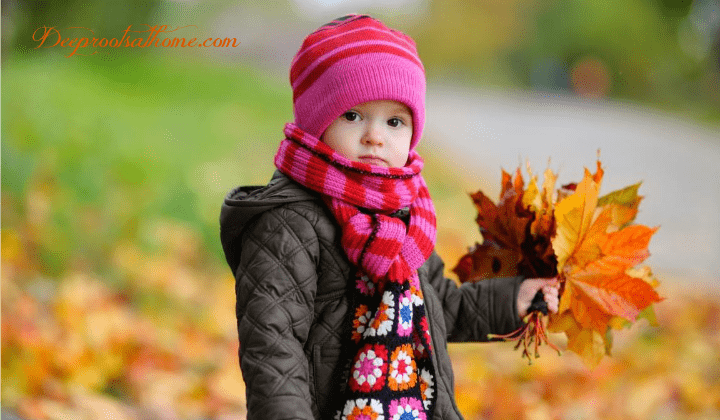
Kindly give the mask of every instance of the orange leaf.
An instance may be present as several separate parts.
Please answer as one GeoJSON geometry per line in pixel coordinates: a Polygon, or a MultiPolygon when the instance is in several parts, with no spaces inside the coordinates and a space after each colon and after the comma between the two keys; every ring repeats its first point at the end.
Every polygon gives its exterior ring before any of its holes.
{"type": "Polygon", "coordinates": [[[575,306],[573,310],[576,318],[585,328],[590,325],[600,333],[604,333],[610,316],[618,316],[634,322],[640,312],[652,303],[662,300],[652,286],[642,279],[630,276],[622,272],[608,272],[607,267],[601,260],[590,264],[583,270],[574,272],[568,277],[567,281],[572,283],[575,290],[584,295],[583,301],[589,309],[584,308],[575,313],[575,306]],[[585,315],[598,318],[590,321],[585,320],[585,315]],[[598,309],[604,314],[600,316],[594,309],[598,309]],[[595,305],[587,305],[588,299],[595,305]]]}
{"type": "Polygon", "coordinates": [[[600,184],[602,180],[604,174],[604,170],[602,169],[600,160],[598,159],[596,162],[596,172],[593,176],[593,180],[598,184],[600,184]]]}
{"type": "Polygon", "coordinates": [[[590,329],[604,333],[607,329],[609,321],[612,317],[599,305],[591,298],[584,293],[582,287],[578,283],[574,283],[573,291],[569,305],[573,316],[584,329],[590,329]]]}
{"type": "Polygon", "coordinates": [[[524,182],[520,168],[518,167],[516,171],[515,177],[513,183],[514,188],[516,195],[520,196],[523,195],[524,189],[524,182]]]}
{"type": "Polygon", "coordinates": [[[511,175],[504,170],[501,170],[501,187],[500,198],[504,197],[507,191],[512,189],[513,188],[512,179],[511,175]]]}
{"type": "Polygon", "coordinates": [[[651,236],[657,231],[658,227],[652,228],[642,225],[631,225],[605,236],[599,243],[600,249],[603,254],[612,256],[626,264],[626,268],[633,267],[646,259],[650,255],[647,249],[651,236]]]}

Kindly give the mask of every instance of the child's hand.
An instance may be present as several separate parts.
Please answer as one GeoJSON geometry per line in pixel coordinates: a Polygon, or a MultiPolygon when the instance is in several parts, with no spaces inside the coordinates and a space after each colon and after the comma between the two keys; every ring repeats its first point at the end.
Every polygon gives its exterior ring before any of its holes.
{"type": "Polygon", "coordinates": [[[559,284],[556,278],[533,278],[527,279],[521,283],[517,299],[517,307],[520,318],[525,317],[533,299],[539,290],[543,290],[544,300],[547,304],[549,311],[556,314],[558,310],[559,300],[558,294],[559,284]]]}

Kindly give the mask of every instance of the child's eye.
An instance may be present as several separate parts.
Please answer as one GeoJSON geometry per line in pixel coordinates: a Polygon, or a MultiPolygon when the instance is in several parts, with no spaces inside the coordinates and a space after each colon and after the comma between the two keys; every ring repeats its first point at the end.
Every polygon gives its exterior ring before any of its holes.
{"type": "Polygon", "coordinates": [[[392,127],[397,127],[404,123],[401,119],[393,117],[394,118],[392,118],[388,120],[388,124],[392,127]]]}
{"type": "Polygon", "coordinates": [[[357,121],[359,118],[359,114],[353,111],[347,111],[347,112],[343,114],[343,118],[344,118],[348,121],[357,121]]]}

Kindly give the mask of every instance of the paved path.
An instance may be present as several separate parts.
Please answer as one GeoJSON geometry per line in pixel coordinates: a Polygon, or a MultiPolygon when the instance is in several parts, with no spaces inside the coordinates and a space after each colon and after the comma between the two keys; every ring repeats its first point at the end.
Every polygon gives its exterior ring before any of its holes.
{"type": "Polygon", "coordinates": [[[637,221],[648,226],[661,225],[650,244],[651,256],[647,261],[653,268],[675,273],[680,277],[701,279],[720,286],[720,130],[705,128],[634,105],[614,102],[587,101],[576,98],[536,94],[509,93],[436,86],[427,95],[426,137],[457,156],[458,162],[475,176],[493,174],[491,185],[499,185],[500,166],[511,171],[527,159],[536,173],[544,171],[551,157],[551,169],[560,173],[558,184],[581,180],[583,165],[594,171],[597,148],[601,149],[601,158],[605,172],[601,194],[641,181],[640,195],[644,195],[637,221]]]}

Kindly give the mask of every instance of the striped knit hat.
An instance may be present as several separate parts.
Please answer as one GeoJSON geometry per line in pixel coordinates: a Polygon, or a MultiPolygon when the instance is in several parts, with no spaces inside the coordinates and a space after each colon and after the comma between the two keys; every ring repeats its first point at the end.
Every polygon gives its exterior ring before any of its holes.
{"type": "Polygon", "coordinates": [[[296,125],[318,139],[335,119],[354,106],[371,100],[395,100],[408,106],[413,115],[413,135],[410,146],[411,151],[416,146],[422,134],[425,116],[425,93],[426,85],[424,67],[418,55],[415,43],[409,36],[387,27],[381,22],[369,16],[352,14],[334,20],[307,36],[291,64],[290,80],[293,91],[294,112],[296,125]]]}

